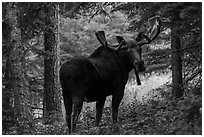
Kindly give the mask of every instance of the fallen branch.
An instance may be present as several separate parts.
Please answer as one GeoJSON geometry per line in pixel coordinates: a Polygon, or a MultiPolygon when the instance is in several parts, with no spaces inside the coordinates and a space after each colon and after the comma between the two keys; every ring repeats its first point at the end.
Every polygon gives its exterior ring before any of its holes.
{"type": "Polygon", "coordinates": [[[31,106],[31,109],[38,109],[43,110],[44,108],[37,107],[33,106],[31,106]]]}

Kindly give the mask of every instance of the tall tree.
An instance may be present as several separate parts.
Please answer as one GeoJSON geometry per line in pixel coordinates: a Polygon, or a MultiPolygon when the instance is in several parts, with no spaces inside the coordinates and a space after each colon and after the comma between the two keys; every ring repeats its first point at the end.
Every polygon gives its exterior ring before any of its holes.
{"type": "Polygon", "coordinates": [[[176,52],[173,52],[172,55],[171,59],[172,71],[172,93],[173,97],[181,97],[183,94],[183,84],[182,71],[182,67],[181,52],[178,51],[181,49],[181,43],[180,36],[178,34],[179,29],[176,27],[172,27],[171,32],[171,49],[176,52]]]}
{"type": "Polygon", "coordinates": [[[183,84],[182,71],[182,67],[181,52],[178,51],[181,49],[181,42],[179,32],[179,25],[176,23],[174,22],[179,21],[179,11],[176,9],[174,9],[171,14],[171,20],[170,18],[171,26],[171,49],[175,52],[172,52],[171,62],[172,68],[172,93],[173,97],[181,97],[183,94],[183,84]]]}
{"type": "Polygon", "coordinates": [[[11,38],[11,27],[9,21],[7,17],[8,12],[9,12],[7,8],[9,4],[10,3],[2,3],[2,21],[3,19],[2,26],[2,52],[3,50],[2,62],[6,61],[5,62],[5,65],[2,65],[2,77],[3,81],[2,86],[2,117],[3,115],[2,122],[2,126],[3,132],[5,129],[5,131],[9,129],[10,126],[12,126],[12,120],[14,119],[13,114],[14,116],[14,112],[12,106],[13,95],[12,88],[12,71],[13,73],[11,66],[11,54],[10,54],[12,49],[11,38]]]}
{"type": "Polygon", "coordinates": [[[59,8],[58,4],[54,3],[49,3],[45,5],[43,9],[44,15],[46,15],[45,22],[46,29],[44,31],[44,43],[45,51],[51,54],[50,55],[49,57],[44,59],[44,116],[48,119],[50,114],[53,114],[53,112],[59,112],[59,114],[62,112],[61,107],[61,96],[59,88],[59,57],[58,42],[59,44],[58,35],[58,24],[59,8]]]}
{"type": "MultiPolygon", "coordinates": [[[[172,58],[172,92],[173,96],[178,98],[182,96],[184,92],[183,85],[183,73],[182,68],[183,61],[182,59],[184,58],[182,48],[187,48],[191,47],[195,48],[191,51],[195,51],[196,46],[197,44],[191,42],[191,38],[190,38],[184,42],[184,38],[185,39],[191,35],[196,35],[194,34],[198,35],[193,37],[199,38],[201,35],[201,16],[200,18],[201,10],[201,3],[196,2],[188,3],[182,2],[180,3],[168,3],[163,7],[162,11],[162,15],[167,17],[171,19],[169,24],[171,29],[171,38],[172,58]]],[[[199,41],[196,42],[199,43],[199,41]]]]}
{"type": "Polygon", "coordinates": [[[10,89],[13,93],[14,103],[14,116],[16,121],[17,129],[18,134],[23,134],[26,130],[29,123],[32,119],[31,111],[29,105],[28,97],[29,95],[27,83],[25,79],[25,68],[26,70],[25,63],[25,49],[23,45],[22,44],[21,33],[21,29],[19,26],[19,20],[18,15],[20,11],[18,6],[17,3],[8,3],[7,8],[6,17],[11,28],[11,32],[10,43],[11,49],[9,54],[10,68],[10,77],[11,75],[10,89]]]}

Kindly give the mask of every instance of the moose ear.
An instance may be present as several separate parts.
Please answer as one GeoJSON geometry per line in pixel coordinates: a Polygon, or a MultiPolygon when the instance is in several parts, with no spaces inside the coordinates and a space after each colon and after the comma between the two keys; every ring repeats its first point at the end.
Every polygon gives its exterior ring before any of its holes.
{"type": "Polygon", "coordinates": [[[121,36],[116,36],[116,38],[119,44],[123,41],[125,41],[123,37],[121,36]]]}
{"type": "Polygon", "coordinates": [[[124,46],[122,45],[126,45],[126,42],[122,36],[116,36],[116,38],[119,44],[117,50],[119,50],[124,46]]]}
{"type": "Polygon", "coordinates": [[[105,32],[103,31],[99,31],[95,33],[96,36],[98,40],[101,44],[103,46],[107,46],[107,41],[105,36],[105,32]]]}

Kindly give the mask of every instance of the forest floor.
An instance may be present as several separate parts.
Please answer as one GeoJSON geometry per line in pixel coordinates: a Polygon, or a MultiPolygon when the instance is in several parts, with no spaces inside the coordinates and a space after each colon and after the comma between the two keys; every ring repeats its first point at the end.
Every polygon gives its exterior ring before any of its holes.
{"type": "MultiPolygon", "coordinates": [[[[138,86],[137,87],[135,79],[129,80],[127,84],[125,89],[125,93],[119,109],[119,121],[117,125],[114,125],[110,122],[112,121],[111,112],[111,96],[107,98],[104,108],[103,117],[101,123],[100,128],[94,126],[95,107],[95,103],[85,103],[80,120],[81,122],[77,127],[81,129],[73,134],[130,134],[128,135],[135,134],[139,135],[148,134],[165,134],[164,131],[152,132],[155,128],[159,128],[155,122],[159,122],[152,116],[158,114],[154,107],[158,107],[152,103],[160,101],[164,99],[161,95],[163,93],[168,93],[169,88],[168,86],[171,80],[171,71],[168,71],[164,73],[154,73],[150,75],[146,75],[141,77],[142,85],[138,86]],[[83,124],[86,123],[86,125],[83,124]]],[[[161,131],[164,127],[160,128],[161,131]]]]}
{"type": "MultiPolygon", "coordinates": [[[[88,135],[92,134],[99,135],[153,135],[186,134],[202,134],[202,117],[193,117],[188,117],[191,115],[187,115],[186,111],[189,111],[189,104],[191,104],[192,98],[188,99],[171,99],[170,95],[171,89],[171,71],[167,71],[164,73],[154,73],[150,75],[141,76],[142,85],[137,86],[134,78],[130,79],[127,84],[125,90],[125,94],[119,108],[119,114],[118,123],[114,125],[112,123],[111,100],[111,96],[106,98],[106,102],[104,108],[102,119],[98,128],[95,125],[95,103],[84,103],[84,105],[75,131],[71,134],[78,135],[88,135]]],[[[68,129],[65,120],[56,121],[52,124],[43,124],[42,120],[39,120],[27,134],[42,135],[52,134],[58,135],[62,135],[67,134],[68,129]]],[[[200,101],[200,98],[195,98],[194,101],[200,101]]],[[[11,132],[8,134],[16,134],[11,132]]]]}
{"type": "Polygon", "coordinates": [[[104,134],[109,135],[113,134],[122,135],[152,135],[185,134],[201,134],[202,129],[201,124],[197,121],[190,121],[186,118],[186,114],[184,110],[188,110],[186,105],[183,105],[184,100],[176,100],[170,98],[171,88],[171,71],[166,70],[163,74],[162,72],[153,73],[150,75],[146,75],[141,78],[142,85],[138,86],[137,87],[135,79],[131,79],[127,84],[125,90],[125,94],[119,108],[119,120],[118,124],[114,125],[112,123],[111,100],[111,96],[107,98],[104,108],[103,116],[101,122],[100,127],[94,127],[95,115],[95,103],[85,103],[82,112],[77,129],[77,130],[74,134],[104,134]]]}

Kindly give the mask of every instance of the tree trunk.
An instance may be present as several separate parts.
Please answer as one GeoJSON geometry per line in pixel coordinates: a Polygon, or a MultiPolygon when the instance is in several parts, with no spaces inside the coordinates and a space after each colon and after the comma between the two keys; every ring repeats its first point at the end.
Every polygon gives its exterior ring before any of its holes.
{"type": "Polygon", "coordinates": [[[11,49],[13,48],[11,42],[11,28],[9,23],[7,19],[6,21],[7,10],[6,12],[8,4],[3,2],[2,9],[3,10],[5,11],[2,13],[3,19],[5,19],[2,23],[2,47],[3,53],[2,60],[6,60],[6,65],[3,73],[4,73],[3,81],[2,86],[2,129],[6,131],[14,124],[14,112],[12,106],[13,95],[12,88],[12,80],[11,55],[11,49]]]}
{"type": "MultiPolygon", "coordinates": [[[[61,106],[61,97],[59,85],[59,56],[58,37],[58,13],[58,6],[49,5],[47,6],[52,6],[53,11],[49,11],[46,23],[47,28],[44,33],[44,41],[45,51],[50,53],[50,57],[49,58],[45,58],[44,63],[44,117],[46,118],[50,118],[51,115],[56,113],[60,114],[62,113],[61,106]]],[[[50,9],[52,8],[47,8],[50,9]]]]}
{"type": "Polygon", "coordinates": [[[10,65],[11,73],[10,71],[11,77],[10,88],[14,95],[14,110],[17,129],[18,134],[23,134],[29,128],[28,124],[31,124],[28,122],[31,122],[32,118],[31,111],[29,105],[29,94],[27,84],[27,82],[24,77],[26,71],[25,62],[25,57],[24,59],[25,52],[21,42],[21,30],[19,27],[18,20],[18,16],[17,16],[19,11],[16,3],[9,3],[7,8],[7,18],[9,23],[11,27],[11,37],[10,41],[12,49],[11,49],[9,57],[10,65]]]}
{"type": "Polygon", "coordinates": [[[179,29],[176,27],[172,27],[171,36],[171,47],[173,51],[172,56],[172,63],[171,61],[172,65],[172,93],[173,97],[179,98],[180,97],[183,95],[183,90],[182,73],[182,67],[181,52],[178,50],[181,48],[181,44],[180,37],[178,34],[179,34],[179,29]]]}

